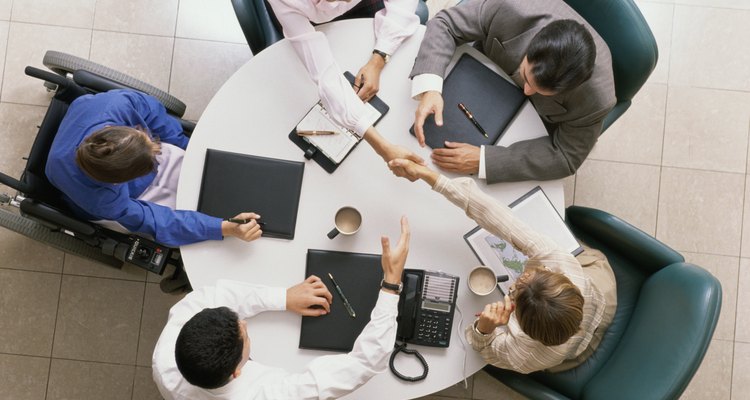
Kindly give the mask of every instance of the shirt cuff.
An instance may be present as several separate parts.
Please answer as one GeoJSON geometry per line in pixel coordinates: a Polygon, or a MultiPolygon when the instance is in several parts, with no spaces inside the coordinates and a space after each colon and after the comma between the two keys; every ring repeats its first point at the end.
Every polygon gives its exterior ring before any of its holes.
{"type": "Polygon", "coordinates": [[[482,333],[478,330],[476,326],[478,322],[477,318],[472,324],[470,328],[471,330],[472,341],[474,345],[478,346],[479,348],[483,348],[487,346],[494,340],[497,335],[496,330],[493,330],[493,332],[486,334],[482,333]]]}
{"type": "Polygon", "coordinates": [[[274,311],[281,311],[286,310],[286,305],[287,289],[282,287],[273,287],[269,289],[269,310],[274,311]]]}
{"type": "Polygon", "coordinates": [[[480,154],[479,163],[478,178],[481,179],[486,179],[486,173],[485,152],[485,145],[481,145],[483,146],[480,146],[480,154]]]}
{"type": "Polygon", "coordinates": [[[428,91],[436,91],[442,94],[443,78],[435,74],[424,73],[413,77],[412,82],[412,91],[411,95],[413,99],[418,100],[420,99],[422,94],[428,91]]]}
{"type": "Polygon", "coordinates": [[[388,314],[395,316],[398,314],[398,304],[400,296],[395,294],[380,290],[377,302],[374,310],[378,310],[383,313],[388,314]]]}
{"type": "Polygon", "coordinates": [[[221,227],[223,219],[219,218],[213,217],[205,215],[209,220],[213,220],[208,223],[207,222],[208,238],[210,240],[223,240],[222,229],[221,227]]]}
{"type": "Polygon", "coordinates": [[[364,107],[365,110],[357,121],[355,128],[354,126],[355,131],[359,138],[363,138],[367,130],[372,126],[373,126],[380,116],[380,113],[373,107],[365,104],[364,107]]]}

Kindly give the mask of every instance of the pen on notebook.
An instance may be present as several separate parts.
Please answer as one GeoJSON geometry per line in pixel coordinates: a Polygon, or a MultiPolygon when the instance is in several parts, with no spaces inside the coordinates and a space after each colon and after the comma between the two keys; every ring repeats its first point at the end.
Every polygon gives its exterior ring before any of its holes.
{"type": "Polygon", "coordinates": [[[300,136],[324,135],[333,135],[337,133],[333,131],[323,130],[297,130],[296,133],[300,136]]]}
{"type": "Polygon", "coordinates": [[[328,273],[329,276],[336,290],[342,299],[345,307],[348,313],[352,318],[356,318],[356,315],[354,310],[346,297],[343,292],[341,288],[337,283],[331,273],[328,273]]]}
{"type": "Polygon", "coordinates": [[[358,87],[355,83],[355,85],[352,85],[357,88],[356,94],[357,93],[358,93],[360,89],[364,86],[365,82],[365,79],[364,74],[361,74],[360,78],[360,84],[358,87]]]}
{"type": "MultiPolygon", "coordinates": [[[[255,219],[251,219],[231,218],[226,218],[225,221],[226,221],[239,224],[245,224],[250,222],[254,220],[255,219]]],[[[265,222],[261,222],[256,220],[257,224],[261,226],[265,226],[265,222]]]]}
{"type": "Polygon", "coordinates": [[[488,134],[486,132],[482,127],[476,120],[471,112],[467,109],[463,103],[458,103],[458,107],[480,132],[484,137],[488,138],[488,134]]]}

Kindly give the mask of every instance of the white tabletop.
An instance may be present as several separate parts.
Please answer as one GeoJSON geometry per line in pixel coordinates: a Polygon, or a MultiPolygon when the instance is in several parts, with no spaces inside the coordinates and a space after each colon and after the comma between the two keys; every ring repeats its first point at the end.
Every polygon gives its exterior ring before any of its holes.
{"type": "MultiPolygon", "coordinates": [[[[408,215],[412,233],[407,267],[440,270],[461,276],[458,305],[464,316],[461,328],[457,311],[449,348],[417,347],[431,366],[427,379],[419,383],[403,383],[388,372],[377,376],[347,398],[361,399],[390,398],[412,398],[440,390],[478,371],[485,363],[468,344],[464,346],[463,328],[487,302],[499,299],[499,291],[481,298],[470,293],[466,285],[466,274],[479,263],[463,239],[463,235],[477,225],[458,209],[422,182],[413,183],[394,177],[379,156],[365,143],[361,143],[333,174],[329,174],[313,161],[306,161],[301,150],[286,137],[318,98],[316,89],[288,41],[282,40],[255,56],[229,79],[210,102],[196,127],[185,156],[178,189],[177,208],[196,210],[206,149],[210,148],[306,162],[294,241],[263,238],[248,244],[232,237],[221,241],[211,241],[181,247],[185,267],[194,288],[210,285],[220,278],[232,279],[273,286],[289,287],[304,280],[306,249],[320,249],[380,254],[380,235],[386,234],[395,242],[399,234],[399,216],[408,215]],[[332,228],[334,212],[343,205],[354,205],[363,214],[363,223],[359,233],[330,240],[325,235],[332,228]]],[[[403,43],[384,70],[378,95],[390,106],[390,111],[376,127],[385,138],[415,151],[429,161],[430,148],[421,148],[408,130],[413,122],[417,102],[410,98],[411,82],[408,77],[424,32],[421,25],[419,31],[403,43]]],[[[316,356],[333,353],[298,349],[301,317],[291,313],[274,312],[259,315],[249,322],[248,329],[253,344],[251,354],[254,359],[266,364],[297,371],[316,356]]],[[[371,19],[335,22],[321,26],[342,69],[355,72],[369,59],[374,42],[371,19]]],[[[488,186],[480,181],[481,188],[506,204],[540,184],[558,209],[563,214],[563,190],[561,181],[508,183],[488,186]]],[[[499,144],[506,144],[547,134],[543,125],[528,101],[499,144]]],[[[408,374],[417,374],[416,364],[410,357],[397,363],[408,374]]],[[[462,48],[479,58],[487,59],[473,49],[462,48]]],[[[257,188],[260,196],[264,188],[257,188]]]]}

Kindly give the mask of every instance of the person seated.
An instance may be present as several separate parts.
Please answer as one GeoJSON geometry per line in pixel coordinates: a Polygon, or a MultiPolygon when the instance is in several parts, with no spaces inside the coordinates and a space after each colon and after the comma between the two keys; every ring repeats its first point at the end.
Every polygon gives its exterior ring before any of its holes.
{"type": "Polygon", "coordinates": [[[392,144],[380,135],[374,126],[379,114],[365,104],[378,92],[381,72],[391,56],[405,40],[415,33],[419,25],[419,19],[415,13],[418,0],[384,0],[382,8],[374,14],[375,47],[369,60],[355,75],[354,87],[346,80],[341,69],[334,58],[326,37],[322,32],[316,31],[312,24],[328,22],[354,8],[364,6],[379,9],[378,3],[368,0],[268,0],[285,36],[288,39],[317,87],[322,104],[335,121],[369,143],[376,152],[386,161],[396,158],[406,158],[422,163],[422,158],[402,147],[392,144]]]}
{"type": "MultiPolygon", "coordinates": [[[[204,287],[189,294],[170,310],[168,321],[156,345],[152,359],[153,377],[162,396],[166,399],[324,399],[341,397],[353,391],[365,383],[373,376],[386,370],[387,361],[395,343],[399,297],[395,291],[382,288],[368,323],[356,340],[350,353],[318,357],[308,364],[302,372],[292,373],[281,368],[269,367],[249,358],[252,343],[248,336],[246,319],[264,311],[287,310],[306,316],[326,315],[330,310],[332,297],[325,284],[316,276],[310,276],[302,283],[288,289],[267,287],[239,282],[220,280],[215,287],[204,287]]],[[[407,217],[401,217],[401,237],[395,248],[391,250],[389,239],[381,236],[383,280],[396,286],[400,283],[408,252],[410,233],[407,217]]]]}
{"type": "Polygon", "coordinates": [[[50,183],[61,191],[65,202],[77,216],[88,220],[101,222],[106,226],[113,226],[108,222],[115,222],[129,231],[150,235],[158,242],[170,246],[178,246],[206,240],[220,240],[225,236],[233,236],[249,241],[257,239],[263,233],[256,221],[260,216],[254,213],[242,213],[235,217],[253,220],[245,224],[236,224],[191,210],[175,210],[177,185],[184,152],[189,140],[183,133],[180,122],[167,114],[164,106],[156,98],[131,90],[113,90],[108,92],[82,96],[73,101],[61,123],[50,150],[45,171],[50,183]]]}
{"type": "Polygon", "coordinates": [[[586,247],[582,254],[575,257],[555,243],[552,239],[535,231],[514,215],[510,209],[481,191],[472,177],[449,179],[428,168],[403,159],[397,159],[388,163],[394,173],[412,180],[421,179],[461,209],[482,228],[507,241],[528,257],[522,273],[502,301],[486,305],[475,322],[466,328],[466,338],[490,365],[523,373],[546,370],[555,372],[570,369],[582,363],[598,346],[616,311],[616,289],[614,273],[603,253],[586,247]]]}
{"type": "Polygon", "coordinates": [[[412,96],[420,101],[415,116],[414,130],[421,146],[425,144],[423,125],[426,117],[433,113],[436,125],[441,126],[443,109],[442,86],[447,67],[458,45],[475,41],[482,51],[518,85],[534,106],[548,132],[548,136],[515,143],[509,146],[475,146],[464,143],[446,142],[446,148],[432,150],[432,159],[437,166],[447,171],[474,174],[490,183],[517,181],[558,179],[574,174],[591,151],[603,129],[603,121],[616,102],[611,53],[606,43],[584,19],[562,0],[472,0],[442,11],[427,23],[426,32],[412,71],[412,96]]]}

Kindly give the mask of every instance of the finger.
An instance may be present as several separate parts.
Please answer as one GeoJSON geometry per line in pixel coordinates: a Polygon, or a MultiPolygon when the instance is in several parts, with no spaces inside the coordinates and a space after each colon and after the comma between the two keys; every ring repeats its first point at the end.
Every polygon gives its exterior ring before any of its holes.
{"type": "Polygon", "coordinates": [[[401,235],[398,246],[401,247],[408,247],[410,239],[410,228],[408,219],[405,215],[401,217],[401,235]]]}
{"type": "Polygon", "coordinates": [[[243,219],[259,219],[262,217],[261,216],[253,212],[244,212],[239,214],[234,218],[243,219]]]}
{"type": "Polygon", "coordinates": [[[510,312],[512,308],[512,303],[510,298],[509,295],[506,294],[504,297],[504,309],[510,312]]]}
{"type": "Polygon", "coordinates": [[[390,245],[389,238],[386,236],[381,236],[382,256],[382,258],[386,260],[390,259],[390,245]]]}
{"type": "Polygon", "coordinates": [[[353,86],[355,87],[355,90],[362,87],[362,79],[363,75],[360,71],[355,78],[353,86]]]}
{"type": "Polygon", "coordinates": [[[249,241],[255,240],[261,237],[262,233],[263,233],[262,230],[258,230],[250,236],[249,241]]]}
{"type": "Polygon", "coordinates": [[[455,157],[455,156],[459,155],[459,151],[449,148],[438,148],[433,150],[432,154],[434,155],[455,157]]]}
{"type": "Polygon", "coordinates": [[[440,103],[435,105],[435,111],[434,109],[435,117],[435,121],[437,126],[442,126],[443,124],[443,104],[440,103]]]}
{"type": "Polygon", "coordinates": [[[414,126],[415,134],[421,147],[425,147],[425,140],[423,128],[424,122],[426,118],[429,113],[425,110],[418,107],[416,114],[414,126]]]}
{"type": "Polygon", "coordinates": [[[423,158],[413,153],[411,153],[407,155],[407,159],[408,159],[416,163],[421,165],[425,165],[425,162],[423,158]]]}
{"type": "Polygon", "coordinates": [[[317,294],[325,299],[329,304],[332,303],[332,295],[328,289],[324,284],[323,287],[319,290],[317,294]]]}
{"type": "Polygon", "coordinates": [[[316,308],[306,308],[301,310],[300,314],[303,316],[314,316],[312,317],[325,315],[329,312],[324,309],[316,308]]]}
{"type": "Polygon", "coordinates": [[[434,151],[431,156],[432,161],[439,161],[444,162],[455,163],[457,159],[456,155],[450,153],[446,154],[445,152],[437,153],[434,151]]]}
{"type": "Polygon", "coordinates": [[[311,300],[312,305],[317,305],[322,307],[328,312],[330,312],[330,303],[327,298],[320,296],[318,296],[311,300]]]}
{"type": "Polygon", "coordinates": [[[492,307],[493,303],[488,303],[490,304],[485,305],[484,309],[482,312],[483,315],[492,315],[492,307]]]}
{"type": "Polygon", "coordinates": [[[317,281],[321,281],[319,280],[321,279],[314,275],[310,275],[306,280],[305,278],[305,282],[310,283],[314,283],[317,281]]]}

